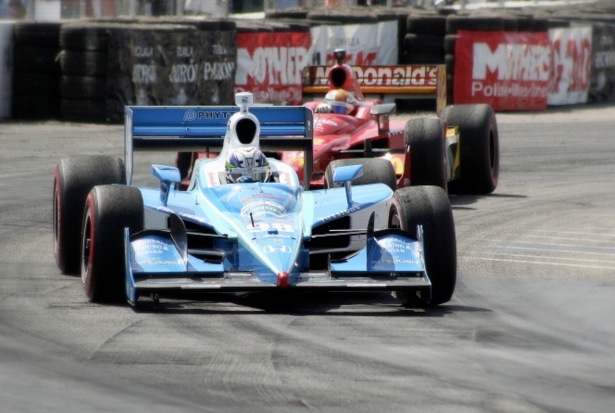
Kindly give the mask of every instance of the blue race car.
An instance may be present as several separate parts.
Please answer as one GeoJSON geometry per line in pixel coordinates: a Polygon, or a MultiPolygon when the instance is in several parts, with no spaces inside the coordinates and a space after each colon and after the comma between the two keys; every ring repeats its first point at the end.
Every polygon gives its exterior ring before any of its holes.
{"type": "Polygon", "coordinates": [[[190,293],[317,290],[322,291],[393,291],[406,307],[438,305],[451,299],[456,284],[456,239],[452,213],[447,194],[437,186],[406,187],[393,191],[386,183],[361,181],[364,169],[371,177],[395,173],[386,159],[357,159],[356,164],[334,167],[332,188],[309,191],[309,181],[301,182],[292,166],[265,156],[263,151],[303,150],[306,157],[304,176],[311,176],[312,135],[312,111],[304,107],[253,106],[251,93],[237,94],[235,106],[125,107],[125,160],[108,156],[62,158],[55,170],[53,205],[54,252],[57,264],[63,273],[80,273],[86,295],[92,302],[114,302],[126,300],[132,305],[190,293]],[[198,159],[187,188],[180,186],[180,172],[175,166],[151,165],[151,173],[160,183],[154,188],[133,185],[134,153],[141,150],[200,151],[217,147],[218,157],[198,159]]]}

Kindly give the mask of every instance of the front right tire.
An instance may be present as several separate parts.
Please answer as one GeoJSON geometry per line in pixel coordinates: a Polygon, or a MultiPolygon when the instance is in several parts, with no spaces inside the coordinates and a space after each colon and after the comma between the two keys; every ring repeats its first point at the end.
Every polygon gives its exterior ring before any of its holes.
{"type": "Polygon", "coordinates": [[[435,186],[412,186],[399,189],[394,193],[389,218],[389,227],[403,229],[416,239],[417,235],[417,225],[422,225],[423,229],[425,261],[428,276],[432,284],[431,297],[415,296],[403,291],[395,293],[406,307],[412,307],[435,306],[449,301],[455,291],[457,264],[455,226],[451,207],[447,194],[442,188],[435,186]]]}
{"type": "Polygon", "coordinates": [[[80,266],[79,256],[81,228],[84,206],[89,192],[95,185],[99,185],[125,182],[125,169],[122,159],[111,156],[87,156],[61,159],[54,170],[53,199],[53,211],[52,215],[54,255],[58,267],[65,274],[78,274],[80,266]]]}
{"type": "Polygon", "coordinates": [[[124,228],[128,226],[130,235],[142,230],[144,225],[144,212],[141,192],[135,187],[116,185],[95,186],[88,195],[84,212],[81,248],[81,275],[85,293],[90,301],[104,303],[125,301],[125,253],[124,228]]]}

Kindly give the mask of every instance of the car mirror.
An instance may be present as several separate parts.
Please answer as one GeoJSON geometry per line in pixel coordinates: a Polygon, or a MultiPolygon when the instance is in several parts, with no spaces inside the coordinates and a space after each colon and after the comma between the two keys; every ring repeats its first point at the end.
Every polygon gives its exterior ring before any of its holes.
{"type": "Polygon", "coordinates": [[[342,166],[338,167],[334,170],[333,177],[333,183],[344,183],[349,182],[362,176],[363,174],[363,165],[349,165],[347,166],[342,166]]]}
{"type": "Polygon", "coordinates": [[[395,112],[396,108],[396,104],[394,103],[387,103],[383,104],[379,104],[375,105],[371,108],[370,113],[373,115],[378,115],[391,114],[395,112]]]}
{"type": "Polygon", "coordinates": [[[178,168],[169,166],[159,165],[151,165],[151,174],[156,178],[160,180],[160,200],[163,205],[167,205],[168,198],[170,190],[174,187],[175,183],[181,182],[181,175],[178,168]]]}
{"type": "Polygon", "coordinates": [[[353,180],[363,176],[363,165],[349,165],[345,166],[341,166],[335,169],[333,173],[333,183],[343,183],[346,194],[347,201],[349,209],[352,205],[352,195],[350,187],[350,182],[353,180]]]}

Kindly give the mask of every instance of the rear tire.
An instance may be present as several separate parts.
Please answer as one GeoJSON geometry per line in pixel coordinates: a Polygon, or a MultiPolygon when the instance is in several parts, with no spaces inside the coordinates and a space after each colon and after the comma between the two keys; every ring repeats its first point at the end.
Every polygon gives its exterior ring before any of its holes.
{"type": "Polygon", "coordinates": [[[394,192],[397,188],[397,180],[394,168],[391,162],[385,159],[375,158],[354,158],[350,159],[341,159],[330,162],[325,171],[325,186],[328,188],[334,187],[333,180],[333,174],[336,168],[343,166],[354,165],[363,165],[363,175],[359,178],[353,181],[353,185],[361,185],[379,183],[383,183],[390,187],[394,192]]]}
{"type": "Polygon", "coordinates": [[[81,275],[85,293],[89,300],[95,302],[122,302],[125,298],[125,259],[124,228],[128,227],[131,234],[143,230],[144,213],[141,193],[137,188],[117,185],[95,186],[88,195],[84,212],[81,251],[81,275]]]}
{"type": "Polygon", "coordinates": [[[87,196],[91,189],[96,185],[125,182],[125,172],[123,160],[109,156],[87,156],[89,157],[66,158],[60,160],[55,169],[53,191],[53,212],[54,254],[56,263],[61,271],[66,274],[78,274],[80,263],[79,253],[80,245],[81,227],[84,207],[87,196]]]}
{"type": "Polygon", "coordinates": [[[405,143],[410,146],[411,160],[411,168],[410,181],[412,186],[425,185],[431,185],[438,186],[446,190],[447,186],[447,175],[445,170],[444,155],[444,129],[441,121],[436,118],[421,118],[419,119],[412,119],[407,122],[405,126],[405,143]]]}
{"type": "Polygon", "coordinates": [[[395,293],[406,307],[422,307],[428,305],[435,306],[446,302],[450,300],[455,290],[457,265],[456,250],[456,239],[454,221],[449,199],[443,189],[435,186],[412,186],[399,189],[394,193],[389,219],[389,227],[403,229],[416,239],[417,225],[423,225],[424,248],[427,272],[432,284],[432,293],[431,297],[414,296],[403,291],[395,293]]]}
{"type": "Polygon", "coordinates": [[[491,106],[486,104],[465,104],[463,105],[452,105],[445,108],[442,116],[443,122],[448,126],[459,126],[460,139],[460,179],[449,182],[449,193],[487,194],[492,193],[497,186],[499,175],[499,138],[495,113],[491,106]]]}

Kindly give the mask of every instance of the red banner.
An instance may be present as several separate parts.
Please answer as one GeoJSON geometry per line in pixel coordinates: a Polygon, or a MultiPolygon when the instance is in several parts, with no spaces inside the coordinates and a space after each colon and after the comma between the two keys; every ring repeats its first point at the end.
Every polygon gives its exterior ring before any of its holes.
{"type": "Polygon", "coordinates": [[[551,60],[549,36],[547,32],[489,32],[459,31],[456,42],[454,77],[454,103],[487,103],[492,105],[495,110],[544,110],[547,106],[551,60]]]}
{"type": "Polygon", "coordinates": [[[549,33],[552,51],[552,58],[550,82],[550,93],[548,101],[549,105],[558,105],[586,103],[591,82],[592,40],[592,30],[591,26],[553,29],[549,33]]]}
{"type": "Polygon", "coordinates": [[[284,103],[292,105],[300,105],[302,101],[302,69],[309,64],[311,37],[310,32],[265,32],[261,33],[237,33],[237,69],[235,83],[235,92],[248,91],[253,93],[255,102],[262,103],[284,103]]]}

